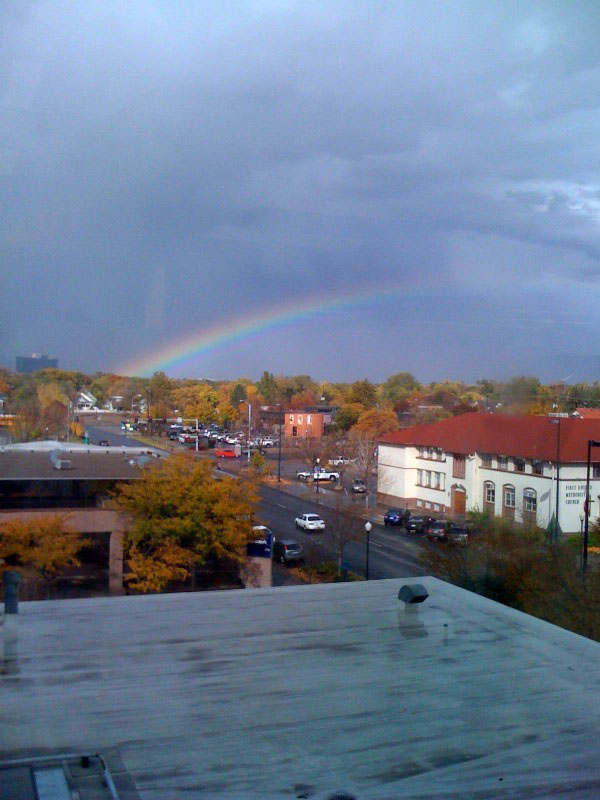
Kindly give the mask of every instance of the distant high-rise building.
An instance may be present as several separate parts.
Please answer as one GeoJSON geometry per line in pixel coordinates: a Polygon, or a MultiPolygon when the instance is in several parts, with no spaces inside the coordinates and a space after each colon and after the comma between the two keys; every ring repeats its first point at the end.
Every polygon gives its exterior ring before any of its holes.
{"type": "Polygon", "coordinates": [[[34,353],[30,356],[16,356],[16,371],[19,373],[30,373],[47,368],[58,368],[58,358],[49,358],[47,355],[34,353]]]}

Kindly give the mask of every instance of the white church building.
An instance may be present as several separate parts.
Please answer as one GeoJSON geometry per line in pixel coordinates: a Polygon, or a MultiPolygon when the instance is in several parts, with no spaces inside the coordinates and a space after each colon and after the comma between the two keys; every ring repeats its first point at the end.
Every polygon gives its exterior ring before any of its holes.
{"type": "MultiPolygon", "coordinates": [[[[433,515],[458,516],[472,510],[487,511],[495,515],[547,527],[556,508],[557,483],[559,496],[559,524],[564,533],[580,531],[584,509],[588,440],[600,440],[600,420],[550,416],[514,416],[498,414],[468,413],[430,424],[416,426],[382,436],[378,444],[378,500],[391,506],[401,506],[433,515]],[[557,460],[559,465],[559,478],[557,482],[557,460]]],[[[600,515],[600,448],[591,447],[590,520],[600,515]]]]}

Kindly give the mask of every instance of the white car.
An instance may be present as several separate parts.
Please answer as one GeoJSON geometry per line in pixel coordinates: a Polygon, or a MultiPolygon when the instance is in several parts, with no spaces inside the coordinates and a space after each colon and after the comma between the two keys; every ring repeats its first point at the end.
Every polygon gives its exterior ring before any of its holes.
{"type": "Polygon", "coordinates": [[[309,513],[305,513],[295,519],[296,528],[300,528],[306,531],[321,531],[325,529],[325,523],[322,518],[315,514],[309,513]]]}

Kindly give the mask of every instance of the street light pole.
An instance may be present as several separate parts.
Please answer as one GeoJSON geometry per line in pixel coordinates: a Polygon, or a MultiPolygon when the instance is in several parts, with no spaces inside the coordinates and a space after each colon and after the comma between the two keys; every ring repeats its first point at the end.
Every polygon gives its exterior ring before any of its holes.
{"type": "Polygon", "coordinates": [[[278,452],[278,483],[282,482],[281,481],[281,449],[282,445],[281,441],[282,435],[282,416],[283,412],[280,406],[279,411],[279,429],[278,452]]]}
{"type": "Polygon", "coordinates": [[[366,580],[369,581],[369,560],[370,538],[370,532],[372,528],[371,522],[368,519],[364,526],[367,535],[366,542],[366,580]]]}
{"type": "Polygon", "coordinates": [[[319,493],[319,483],[320,463],[320,459],[318,456],[316,459],[316,493],[319,493]]]}
{"type": "Polygon", "coordinates": [[[585,517],[585,513],[581,512],[579,516],[580,518],[580,540],[579,544],[580,552],[580,563],[583,570],[583,529],[585,517]]]}
{"type": "Polygon", "coordinates": [[[555,528],[552,533],[552,539],[553,543],[557,544],[559,540],[559,510],[560,466],[560,439],[561,419],[560,417],[550,418],[550,423],[557,425],[557,445],[556,468],[556,490],[555,513],[555,528]]]}

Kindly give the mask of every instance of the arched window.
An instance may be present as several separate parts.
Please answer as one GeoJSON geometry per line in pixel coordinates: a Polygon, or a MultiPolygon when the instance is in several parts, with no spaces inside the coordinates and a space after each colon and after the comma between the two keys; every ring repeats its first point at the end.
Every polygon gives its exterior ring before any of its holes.
{"type": "Polygon", "coordinates": [[[523,491],[523,508],[524,512],[536,514],[537,510],[537,494],[535,490],[528,488],[523,491]]]}
{"type": "Polygon", "coordinates": [[[504,506],[507,508],[515,508],[516,504],[516,496],[515,487],[512,485],[504,485],[504,506]]]}
{"type": "Polygon", "coordinates": [[[486,504],[495,504],[495,485],[492,481],[487,481],[484,485],[484,496],[486,504]]]}

